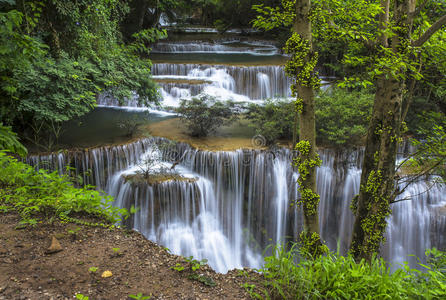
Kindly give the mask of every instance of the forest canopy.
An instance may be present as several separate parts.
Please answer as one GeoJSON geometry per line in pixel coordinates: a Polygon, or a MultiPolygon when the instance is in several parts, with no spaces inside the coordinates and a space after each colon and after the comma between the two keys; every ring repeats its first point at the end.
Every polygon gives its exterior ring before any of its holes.
{"type": "Polygon", "coordinates": [[[149,52],[147,45],[167,35],[164,31],[148,28],[132,35],[131,39],[124,43],[120,25],[131,10],[126,1],[112,0],[90,0],[76,1],[72,0],[28,1],[1,0],[0,5],[0,74],[2,78],[0,89],[0,123],[11,126],[26,140],[44,148],[49,148],[59,135],[61,122],[83,115],[95,107],[97,95],[106,92],[120,101],[138,94],[140,102],[147,105],[157,100],[156,84],[151,80],[150,61],[141,57],[149,52]],[[48,136],[50,140],[44,143],[40,140],[42,136],[48,136]]]}

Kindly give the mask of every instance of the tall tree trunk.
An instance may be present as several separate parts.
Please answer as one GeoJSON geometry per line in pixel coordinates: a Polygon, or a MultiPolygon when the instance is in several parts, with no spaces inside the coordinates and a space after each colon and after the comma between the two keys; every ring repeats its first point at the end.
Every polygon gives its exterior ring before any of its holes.
{"type": "MultiPolygon", "coordinates": [[[[370,262],[373,253],[377,253],[383,240],[386,227],[386,219],[390,212],[391,196],[394,190],[395,163],[402,122],[402,104],[404,81],[393,77],[390,72],[377,79],[376,87],[377,87],[372,115],[367,135],[365,152],[362,171],[359,195],[354,200],[352,204],[355,212],[355,220],[350,251],[357,260],[364,259],[370,262]]],[[[410,29],[412,21],[408,17],[415,8],[412,0],[404,1],[394,1],[393,21],[401,27],[392,38],[391,49],[395,55],[406,55],[406,46],[410,40],[410,29]]],[[[381,47],[388,47],[387,37],[381,40],[381,47]]],[[[387,1],[380,2],[385,5],[387,1]]]]}
{"type": "Polygon", "coordinates": [[[286,52],[293,54],[286,67],[287,74],[295,78],[296,82],[293,86],[293,94],[297,94],[296,107],[297,113],[300,113],[299,124],[299,143],[297,143],[296,148],[299,152],[299,156],[295,161],[300,174],[298,180],[301,197],[300,203],[302,204],[304,217],[304,229],[300,236],[302,246],[311,256],[317,256],[326,251],[326,247],[322,246],[322,243],[319,234],[318,209],[319,199],[316,188],[316,167],[321,163],[316,151],[315,115],[314,98],[315,98],[314,89],[319,87],[319,81],[316,73],[314,69],[317,59],[317,54],[315,54],[313,48],[311,22],[309,17],[311,6],[310,0],[296,0],[295,5],[295,9],[296,15],[293,26],[293,35],[287,43],[286,52]],[[311,69],[310,75],[302,71],[311,69]]]}

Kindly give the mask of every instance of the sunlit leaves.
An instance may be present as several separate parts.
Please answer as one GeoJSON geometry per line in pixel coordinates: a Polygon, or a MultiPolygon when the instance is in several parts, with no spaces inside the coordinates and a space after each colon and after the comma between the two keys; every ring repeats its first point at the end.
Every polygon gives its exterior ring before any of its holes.
{"type": "Polygon", "coordinates": [[[268,31],[279,27],[290,27],[295,17],[294,6],[295,0],[282,0],[282,7],[267,7],[262,4],[258,5],[254,5],[253,8],[258,14],[257,18],[253,22],[253,27],[261,29],[268,31]]]}

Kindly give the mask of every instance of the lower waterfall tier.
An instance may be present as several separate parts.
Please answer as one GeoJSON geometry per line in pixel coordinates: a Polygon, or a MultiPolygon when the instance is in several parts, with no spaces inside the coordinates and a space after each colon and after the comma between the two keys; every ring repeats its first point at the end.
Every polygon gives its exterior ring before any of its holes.
{"type": "MultiPolygon", "coordinates": [[[[274,151],[240,150],[229,152],[198,151],[183,143],[173,143],[163,138],[149,138],[127,145],[115,146],[31,157],[27,160],[31,165],[64,171],[67,166],[72,167],[78,175],[83,177],[85,183],[96,185],[114,197],[116,206],[129,208],[134,205],[139,210],[126,223],[143,233],[146,237],[167,247],[174,253],[201,259],[206,258],[211,266],[219,272],[246,266],[259,267],[262,263],[261,253],[270,244],[294,241],[302,227],[301,211],[294,203],[299,197],[296,183],[298,174],[291,166],[293,153],[286,149],[278,149],[274,151]],[[182,176],[194,180],[171,180],[150,185],[143,182],[133,182],[126,177],[141,168],[141,162],[149,155],[156,156],[154,161],[182,176]]],[[[425,249],[433,247],[445,249],[446,216],[444,212],[446,188],[439,186],[430,187],[427,181],[413,183],[400,198],[412,197],[412,200],[397,203],[392,206],[392,216],[388,218],[386,241],[380,252],[389,262],[400,263],[407,260],[414,266],[416,258],[408,255],[423,257],[425,249]]],[[[359,191],[361,151],[338,154],[328,150],[320,152],[323,163],[317,174],[318,191],[321,196],[319,211],[321,235],[331,250],[346,253],[349,245],[354,218],[349,208],[351,200],[359,191]]]]}

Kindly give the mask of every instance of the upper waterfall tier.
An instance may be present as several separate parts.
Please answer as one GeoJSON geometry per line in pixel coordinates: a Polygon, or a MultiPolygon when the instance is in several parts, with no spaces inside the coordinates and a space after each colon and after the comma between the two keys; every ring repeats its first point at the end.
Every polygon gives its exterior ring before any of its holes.
{"type": "MultiPolygon", "coordinates": [[[[160,63],[153,65],[152,69],[153,77],[158,83],[161,89],[161,104],[165,107],[177,107],[182,99],[188,99],[199,94],[206,94],[217,98],[223,101],[230,100],[240,102],[247,102],[276,97],[286,97],[290,96],[290,89],[291,81],[285,74],[282,66],[226,66],[224,65],[216,66],[196,64],[182,64],[160,63]]],[[[99,105],[114,106],[119,106],[118,101],[107,97],[101,97],[97,100],[99,105]]],[[[138,106],[137,95],[127,101],[124,106],[138,106]]]]}
{"type": "Polygon", "coordinates": [[[208,41],[199,41],[195,40],[189,41],[179,41],[159,42],[155,44],[152,50],[152,53],[177,53],[211,53],[209,52],[220,54],[247,54],[259,56],[264,56],[279,55],[280,53],[279,49],[270,43],[250,41],[242,41],[234,39],[220,42],[208,41]]]}
{"type": "Polygon", "coordinates": [[[179,80],[183,79],[192,80],[206,80],[213,83],[205,85],[201,92],[222,98],[222,100],[228,100],[231,98],[234,100],[247,100],[236,96],[241,95],[251,99],[264,99],[278,96],[285,97],[289,96],[291,81],[285,74],[282,66],[216,66],[193,64],[172,64],[164,63],[162,64],[153,64],[152,71],[155,79],[175,79],[179,80]]]}
{"type": "MultiPolygon", "coordinates": [[[[289,205],[299,198],[296,180],[298,175],[291,165],[292,152],[284,148],[275,151],[241,150],[230,152],[218,152],[198,151],[182,143],[173,144],[162,138],[150,138],[126,145],[31,157],[27,160],[33,164],[63,171],[66,166],[74,167],[78,175],[83,176],[85,183],[95,184],[115,197],[117,206],[126,207],[137,206],[142,209],[131,218],[130,224],[149,238],[166,246],[179,254],[192,255],[197,258],[208,258],[211,266],[222,273],[230,268],[247,266],[258,267],[261,263],[260,255],[267,244],[294,240],[302,226],[301,209],[289,205]],[[133,172],[143,156],[153,152],[154,147],[159,153],[159,158],[183,176],[197,178],[193,181],[179,181],[150,185],[128,182],[123,175],[133,172]],[[155,145],[169,145],[161,147],[155,145]]],[[[401,197],[412,197],[413,200],[400,202],[392,206],[392,216],[388,219],[387,242],[382,248],[382,255],[391,262],[415,261],[411,254],[423,257],[426,247],[445,247],[443,237],[446,230],[446,215],[439,212],[446,202],[443,196],[446,188],[439,186],[429,189],[427,181],[413,184],[401,197]]],[[[320,153],[324,164],[317,171],[318,192],[321,196],[319,211],[321,235],[331,249],[335,250],[339,247],[343,254],[348,248],[354,217],[349,209],[351,200],[358,192],[361,171],[359,167],[362,154],[358,152],[339,154],[326,150],[320,153]]]]}

